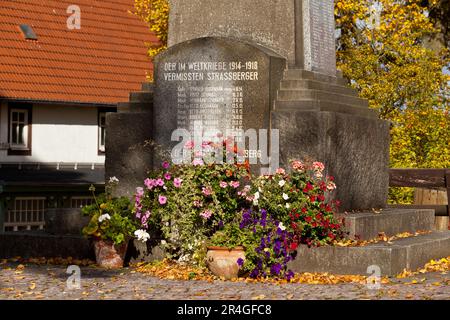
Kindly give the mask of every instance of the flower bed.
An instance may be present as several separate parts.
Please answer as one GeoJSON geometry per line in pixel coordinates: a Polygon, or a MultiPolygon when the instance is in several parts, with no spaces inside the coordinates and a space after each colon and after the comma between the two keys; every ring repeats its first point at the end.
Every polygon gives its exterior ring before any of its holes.
{"type": "MultiPolygon", "coordinates": [[[[311,246],[331,245],[343,238],[341,223],[336,220],[335,215],[339,202],[331,200],[331,194],[336,188],[333,178],[325,175],[325,166],[319,162],[304,163],[298,160],[292,161],[288,170],[279,168],[273,175],[252,177],[250,173],[248,163],[213,163],[194,156],[194,160],[186,164],[173,165],[168,162],[164,162],[160,171],[152,173],[144,182],[144,186],[136,189],[134,212],[141,225],[135,234],[138,239],[144,242],[148,241],[152,234],[159,233],[162,239],[161,245],[165,251],[168,259],[175,260],[189,265],[204,266],[208,245],[232,248],[243,246],[245,250],[245,258],[237,261],[241,275],[256,278],[274,277],[290,280],[294,275],[287,267],[289,262],[295,259],[296,249],[299,244],[311,246]]],[[[211,143],[203,143],[203,149],[209,149],[217,147],[211,143]]],[[[227,149],[223,159],[230,159],[229,154],[237,151],[227,149]]]]}

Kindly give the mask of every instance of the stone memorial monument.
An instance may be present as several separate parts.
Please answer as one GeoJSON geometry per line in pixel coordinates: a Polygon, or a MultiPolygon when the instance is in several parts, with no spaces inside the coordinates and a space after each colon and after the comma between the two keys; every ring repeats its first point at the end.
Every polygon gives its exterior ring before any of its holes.
{"type": "MultiPolygon", "coordinates": [[[[117,113],[107,115],[106,166],[106,179],[114,175],[121,180],[116,195],[132,195],[136,187],[142,185],[147,172],[160,163],[154,148],[155,144],[169,150],[183,144],[187,134],[192,139],[192,130],[221,132],[226,135],[235,131],[244,132],[245,142],[249,137],[246,132],[257,132],[258,144],[245,144],[247,158],[258,162],[252,165],[253,172],[274,166],[285,167],[290,159],[311,159],[325,162],[329,175],[334,175],[338,186],[336,198],[342,201],[342,210],[355,210],[359,213],[346,214],[346,227],[350,237],[373,239],[381,232],[390,237],[404,232],[429,231],[430,233],[386,243],[377,243],[362,247],[342,247],[327,246],[318,248],[298,247],[297,259],[291,263],[292,270],[299,272],[327,272],[343,274],[366,274],[374,266],[384,275],[394,275],[405,269],[418,268],[431,259],[440,258],[449,255],[450,232],[434,232],[434,210],[387,210],[373,212],[372,208],[384,208],[387,204],[389,145],[389,123],[378,119],[377,111],[369,109],[367,101],[361,99],[336,69],[333,0],[170,0],[169,48],[155,59],[155,84],[143,84],[141,92],[131,93],[129,102],[119,104],[117,113]],[[269,144],[261,143],[266,137],[269,144]]],[[[132,254],[133,259],[150,261],[163,257],[162,252],[135,241],[132,254]]]]}
{"type": "MultiPolygon", "coordinates": [[[[155,84],[151,91],[132,94],[131,102],[119,105],[119,114],[109,116],[109,123],[128,123],[120,113],[124,111],[132,112],[130,125],[143,128],[138,133],[134,130],[127,143],[134,145],[145,137],[170,150],[183,142],[180,136],[173,136],[175,130],[182,129],[192,132],[200,123],[204,130],[217,130],[226,134],[235,130],[257,130],[260,140],[266,134],[268,146],[246,146],[246,154],[250,160],[260,161],[254,167],[263,169],[275,163],[284,166],[293,158],[318,160],[324,162],[338,184],[336,197],[342,201],[342,210],[356,210],[386,207],[388,185],[389,124],[378,119],[376,111],[369,109],[368,105],[336,70],[334,28],[334,0],[328,0],[200,0],[192,1],[170,0],[169,48],[155,59],[155,84]]],[[[133,175],[142,174],[151,167],[148,154],[141,157],[144,164],[139,164],[139,154],[132,151],[133,161],[126,157],[123,146],[115,150],[119,139],[110,133],[107,160],[115,169],[107,172],[107,176],[121,176],[130,182],[122,191],[131,190],[135,180],[125,173],[131,165],[133,175]]]]}

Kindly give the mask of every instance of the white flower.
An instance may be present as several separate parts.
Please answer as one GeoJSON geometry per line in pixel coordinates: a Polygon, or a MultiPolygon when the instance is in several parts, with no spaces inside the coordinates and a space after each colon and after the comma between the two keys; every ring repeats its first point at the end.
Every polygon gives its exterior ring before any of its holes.
{"type": "Polygon", "coordinates": [[[110,220],[111,218],[112,217],[108,214],[103,214],[105,215],[101,215],[98,220],[100,223],[101,223],[106,220],[110,220]]]}
{"type": "Polygon", "coordinates": [[[253,200],[253,205],[257,206],[259,203],[260,202],[256,199],[253,200]]]}
{"type": "Polygon", "coordinates": [[[279,229],[283,231],[287,230],[285,229],[287,228],[283,225],[284,224],[280,222],[278,226],[279,229]]]}
{"type": "Polygon", "coordinates": [[[138,240],[144,242],[144,243],[148,241],[150,237],[150,236],[145,230],[139,229],[141,230],[136,230],[134,234],[138,240]]]}
{"type": "Polygon", "coordinates": [[[254,199],[257,200],[260,198],[260,193],[258,192],[257,191],[254,195],[254,199]]]}
{"type": "Polygon", "coordinates": [[[162,240],[161,243],[161,245],[165,246],[167,243],[165,240],[162,240]]]}
{"type": "Polygon", "coordinates": [[[284,180],[280,180],[278,184],[279,184],[280,187],[283,187],[286,183],[286,181],[284,180]]]}
{"type": "Polygon", "coordinates": [[[109,183],[119,183],[119,179],[116,177],[114,176],[109,178],[109,183]]]}
{"type": "Polygon", "coordinates": [[[286,202],[289,198],[289,196],[285,193],[283,193],[283,196],[282,196],[285,201],[286,199],[286,202]]]}
{"type": "Polygon", "coordinates": [[[291,206],[290,203],[286,203],[286,207],[288,210],[291,206]]]}

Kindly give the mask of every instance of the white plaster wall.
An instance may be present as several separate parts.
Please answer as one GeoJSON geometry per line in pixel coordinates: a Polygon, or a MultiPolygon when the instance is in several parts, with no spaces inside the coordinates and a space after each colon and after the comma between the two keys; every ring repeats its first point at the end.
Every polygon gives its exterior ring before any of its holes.
{"type": "MultiPolygon", "coordinates": [[[[94,107],[86,107],[33,104],[32,125],[32,156],[8,156],[6,150],[0,150],[0,163],[6,163],[11,162],[18,163],[32,162],[35,163],[75,163],[104,164],[105,157],[98,154],[98,109],[94,107]]],[[[8,136],[8,106],[6,102],[1,104],[0,120],[0,142],[7,142],[8,136]]]]}

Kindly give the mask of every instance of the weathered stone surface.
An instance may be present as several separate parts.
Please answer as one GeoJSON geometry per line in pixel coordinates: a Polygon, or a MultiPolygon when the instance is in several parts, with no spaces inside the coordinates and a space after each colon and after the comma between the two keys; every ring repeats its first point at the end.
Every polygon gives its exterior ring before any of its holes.
{"type": "Polygon", "coordinates": [[[290,158],[310,159],[324,162],[328,170],[327,174],[334,176],[338,187],[335,193],[336,198],[342,201],[342,210],[382,208],[386,207],[389,180],[388,171],[389,149],[389,124],[384,121],[331,112],[297,111],[272,111],[272,127],[280,130],[281,164],[286,166],[290,158]]]}
{"type": "Polygon", "coordinates": [[[445,232],[435,232],[430,234],[393,241],[393,244],[383,243],[374,244],[363,247],[329,247],[309,248],[305,246],[299,247],[297,258],[288,266],[295,272],[326,272],[334,274],[356,274],[367,275],[367,268],[370,266],[376,266],[380,267],[382,276],[393,276],[400,273],[405,269],[411,270],[415,270],[423,266],[432,259],[439,259],[450,255],[450,231],[445,232]]]}
{"type": "Polygon", "coordinates": [[[429,231],[434,230],[435,215],[434,210],[421,209],[387,209],[378,213],[370,212],[366,212],[344,215],[345,219],[345,225],[350,238],[354,238],[357,237],[362,240],[368,240],[376,238],[380,232],[384,232],[388,236],[393,236],[397,234],[407,232],[414,233],[417,231],[429,231]]]}
{"type": "Polygon", "coordinates": [[[152,167],[152,148],[149,143],[152,138],[152,133],[153,125],[150,111],[146,113],[126,113],[108,114],[106,121],[107,128],[106,143],[106,155],[105,172],[106,182],[111,177],[117,177],[120,182],[118,186],[114,191],[117,196],[132,196],[137,186],[142,186],[147,173],[152,167]]]}
{"type": "Polygon", "coordinates": [[[65,258],[70,257],[78,259],[95,259],[94,251],[92,242],[80,236],[60,236],[54,235],[33,233],[29,234],[17,233],[6,233],[4,234],[0,234],[0,258],[8,258],[20,256],[24,258],[39,257],[61,257],[65,258]]]}
{"type": "Polygon", "coordinates": [[[131,244],[127,254],[126,261],[132,263],[138,263],[143,262],[150,263],[155,261],[159,261],[163,260],[166,256],[165,255],[165,251],[158,245],[158,241],[150,241],[150,243],[143,243],[142,241],[134,240],[129,244],[131,244]]]}
{"type": "Polygon", "coordinates": [[[197,38],[212,36],[233,38],[261,45],[270,49],[284,57],[288,60],[289,65],[294,65],[309,70],[336,76],[334,5],[334,0],[313,1],[309,0],[248,0],[234,1],[204,0],[192,1],[170,0],[169,46],[197,38]]]}
{"type": "Polygon", "coordinates": [[[170,0],[169,41],[169,47],[185,41],[205,37],[227,37],[255,43],[271,49],[287,59],[290,64],[295,64],[296,43],[295,0],[244,0],[238,1],[204,0],[191,1],[179,0],[170,0]]]}
{"type": "MultiPolygon", "coordinates": [[[[297,42],[302,42],[302,51],[297,53],[297,58],[300,54],[301,65],[304,69],[335,76],[336,74],[336,54],[335,34],[334,0],[302,0],[297,2],[297,25],[303,38],[297,37],[297,42]],[[301,20],[298,16],[301,15],[301,20]]],[[[297,59],[297,66],[299,64],[297,59]]]]}
{"type": "Polygon", "coordinates": [[[47,233],[57,235],[81,235],[81,229],[87,225],[89,221],[89,217],[83,216],[81,210],[82,209],[68,209],[59,208],[55,209],[47,209],[45,213],[45,229],[47,233]]]}
{"type": "Polygon", "coordinates": [[[285,59],[263,48],[234,40],[222,38],[200,38],[173,46],[156,58],[155,69],[155,94],[154,135],[155,142],[170,150],[180,141],[171,141],[172,133],[177,129],[188,129],[192,141],[194,132],[200,122],[204,131],[219,131],[225,136],[235,135],[239,130],[256,129],[270,129],[270,113],[286,64],[285,59]]]}

